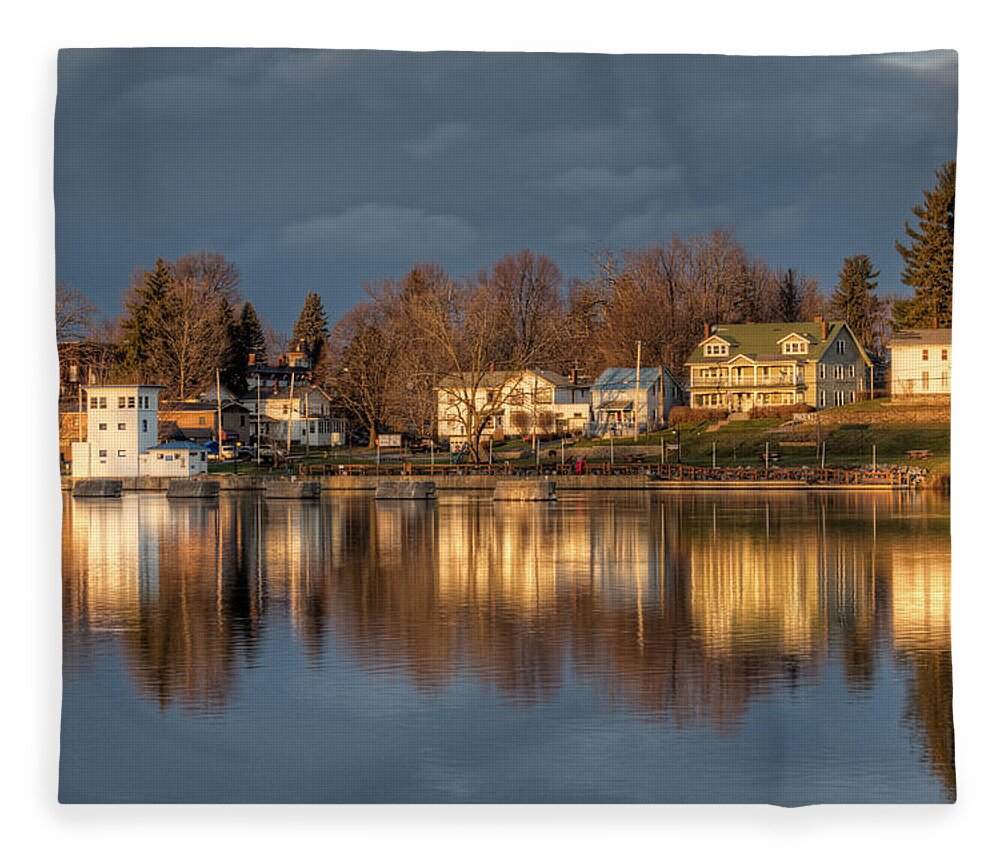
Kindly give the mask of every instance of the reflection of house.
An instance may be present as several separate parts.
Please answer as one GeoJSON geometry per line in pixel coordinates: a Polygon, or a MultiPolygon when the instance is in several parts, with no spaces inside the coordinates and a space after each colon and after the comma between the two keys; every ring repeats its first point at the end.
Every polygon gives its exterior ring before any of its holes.
{"type": "Polygon", "coordinates": [[[84,390],[87,401],[87,442],[72,442],[73,477],[131,477],[140,475],[140,455],[158,442],[157,410],[160,385],[85,385],[84,390]]]}
{"type": "Polygon", "coordinates": [[[929,396],[950,397],[951,389],[951,329],[930,329],[897,332],[889,343],[891,358],[891,394],[892,398],[929,396]]]}
{"type": "MultiPolygon", "coordinates": [[[[170,422],[176,425],[186,439],[202,444],[218,440],[218,409],[214,400],[183,402],[175,401],[162,403],[158,415],[160,421],[165,424],[170,422]]],[[[250,440],[249,411],[237,401],[224,402],[221,409],[222,417],[223,441],[241,444],[248,444],[250,440]]]]}
{"type": "Polygon", "coordinates": [[[599,435],[631,432],[637,419],[639,429],[644,430],[662,425],[673,406],[678,404],[681,398],[680,386],[665,367],[645,367],[640,369],[632,368],[609,368],[602,372],[591,388],[590,395],[593,414],[592,431],[599,435]]]}
{"type": "Polygon", "coordinates": [[[300,387],[296,382],[295,388],[281,389],[276,385],[266,392],[263,388],[251,390],[240,402],[248,413],[249,439],[254,440],[258,423],[260,442],[285,445],[289,438],[293,444],[311,447],[327,447],[344,444],[346,432],[344,420],[333,417],[332,400],[322,389],[312,385],[300,387]]]}
{"type": "Polygon", "coordinates": [[[590,421],[589,384],[548,370],[531,369],[520,371],[493,371],[477,374],[453,374],[442,379],[437,389],[439,438],[467,439],[467,423],[478,418],[480,438],[487,436],[583,433],[590,421]]]}
{"type": "Polygon", "coordinates": [[[845,322],[828,322],[818,318],[810,323],[757,323],[706,327],[705,336],[684,365],[690,369],[689,385],[692,407],[725,409],[744,413],[754,408],[801,403],[821,409],[855,402],[866,388],[872,363],[845,322]]]}

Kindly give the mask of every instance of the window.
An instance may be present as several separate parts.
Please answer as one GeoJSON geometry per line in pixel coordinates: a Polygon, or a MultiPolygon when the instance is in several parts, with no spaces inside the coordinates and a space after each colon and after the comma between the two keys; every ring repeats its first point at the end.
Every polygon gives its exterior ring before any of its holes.
{"type": "Polygon", "coordinates": [[[174,459],[173,455],[166,455],[164,459],[166,460],[164,461],[171,461],[174,459]]]}
{"type": "Polygon", "coordinates": [[[826,406],[826,391],[822,389],[819,393],[819,404],[822,408],[826,406]]]}
{"type": "Polygon", "coordinates": [[[143,400],[145,410],[150,408],[149,401],[149,397],[144,395],[143,400]]]}
{"type": "Polygon", "coordinates": [[[106,449],[103,449],[99,450],[99,457],[102,458],[106,458],[107,456],[107,451],[106,449]]]}
{"type": "Polygon", "coordinates": [[[845,404],[845,391],[839,390],[835,392],[834,400],[835,398],[835,405],[840,406],[845,404]]]}
{"type": "Polygon", "coordinates": [[[98,425],[98,429],[102,431],[106,431],[107,429],[107,424],[105,423],[101,423],[98,425]]]}
{"type": "Polygon", "coordinates": [[[929,360],[929,351],[928,349],[924,349],[923,351],[922,349],[922,360],[925,361],[929,360]]]}
{"type": "Polygon", "coordinates": [[[118,398],[118,408],[123,409],[121,408],[125,408],[126,403],[126,399],[123,395],[118,398]]]}
{"type": "Polygon", "coordinates": [[[922,371],[922,386],[925,391],[929,389],[929,371],[922,371]]]}
{"type": "Polygon", "coordinates": [[[107,398],[105,397],[100,397],[99,400],[99,406],[102,410],[107,408],[107,398]]]}
{"type": "Polygon", "coordinates": [[[246,419],[245,415],[241,415],[240,420],[240,427],[244,427],[246,423],[246,419]]]}
{"type": "Polygon", "coordinates": [[[142,422],[142,432],[148,432],[148,423],[147,419],[143,419],[142,422]]]}
{"type": "Polygon", "coordinates": [[[123,458],[127,456],[127,451],[125,450],[120,449],[117,451],[117,455],[119,458],[123,458]]]}
{"type": "Polygon", "coordinates": [[[826,365],[820,363],[819,368],[819,379],[826,379],[826,365]]]}
{"type": "Polygon", "coordinates": [[[117,424],[117,430],[122,431],[126,430],[126,423],[122,422],[121,422],[117,424]]]}
{"type": "Polygon", "coordinates": [[[134,396],[130,396],[129,398],[128,396],[128,408],[135,408],[136,404],[136,400],[134,396]]]}
{"type": "Polygon", "coordinates": [[[200,455],[200,459],[205,462],[206,456],[205,452],[201,452],[200,455]]]}
{"type": "Polygon", "coordinates": [[[784,342],[783,346],[783,354],[805,354],[807,351],[807,343],[801,340],[792,340],[784,342]]]}
{"type": "Polygon", "coordinates": [[[845,342],[842,340],[838,340],[836,343],[836,350],[837,354],[841,354],[841,355],[845,354],[845,342]]]}
{"type": "Polygon", "coordinates": [[[98,409],[98,397],[90,397],[90,409],[98,409]]]}
{"type": "Polygon", "coordinates": [[[852,365],[849,366],[850,375],[851,379],[856,377],[856,366],[852,364],[852,365]]]}
{"type": "Polygon", "coordinates": [[[205,426],[206,422],[205,416],[199,416],[198,421],[199,425],[205,426]]]}
{"type": "Polygon", "coordinates": [[[834,378],[840,380],[844,379],[844,366],[839,364],[834,366],[834,378]]]}
{"type": "Polygon", "coordinates": [[[852,390],[850,393],[850,402],[855,404],[856,400],[856,392],[852,390]]]}
{"type": "Polygon", "coordinates": [[[941,353],[941,357],[942,361],[947,361],[948,359],[948,350],[946,349],[942,349],[941,353]]]}
{"type": "Polygon", "coordinates": [[[164,459],[164,455],[162,453],[158,453],[157,455],[157,459],[159,460],[163,460],[164,459]]]}
{"type": "Polygon", "coordinates": [[[724,356],[728,355],[728,344],[723,344],[715,343],[715,344],[706,344],[704,354],[707,356],[724,356]]]}

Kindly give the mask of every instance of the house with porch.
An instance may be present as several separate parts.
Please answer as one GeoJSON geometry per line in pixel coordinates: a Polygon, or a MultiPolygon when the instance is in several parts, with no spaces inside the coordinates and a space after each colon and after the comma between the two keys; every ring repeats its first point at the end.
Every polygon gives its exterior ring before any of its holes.
{"type": "Polygon", "coordinates": [[[239,401],[248,413],[251,440],[279,446],[285,446],[290,438],[292,444],[307,447],[329,447],[346,444],[346,422],[333,415],[332,398],[318,386],[305,384],[300,387],[297,379],[294,387],[282,388],[275,382],[270,389],[257,388],[251,390],[239,401]]]}
{"type": "Polygon", "coordinates": [[[705,334],[686,362],[691,407],[742,412],[773,406],[804,404],[819,409],[856,402],[871,386],[872,362],[846,322],[817,319],[811,322],[734,324],[707,325],[705,334]]]}
{"type": "Polygon", "coordinates": [[[949,399],[951,394],[951,329],[924,329],[897,332],[889,342],[890,358],[890,394],[893,399],[927,397],[949,399]]]}
{"type": "Polygon", "coordinates": [[[437,431],[439,439],[463,445],[467,440],[467,425],[471,419],[480,425],[481,439],[539,435],[584,433],[591,422],[589,384],[576,374],[565,376],[553,371],[535,368],[515,371],[490,371],[483,373],[452,374],[442,379],[437,388],[437,431]]]}
{"type": "Polygon", "coordinates": [[[592,421],[588,431],[594,436],[633,434],[637,421],[639,433],[664,425],[672,407],[682,402],[683,389],[671,373],[665,367],[617,368],[606,368],[595,381],[590,390],[592,421]]]}

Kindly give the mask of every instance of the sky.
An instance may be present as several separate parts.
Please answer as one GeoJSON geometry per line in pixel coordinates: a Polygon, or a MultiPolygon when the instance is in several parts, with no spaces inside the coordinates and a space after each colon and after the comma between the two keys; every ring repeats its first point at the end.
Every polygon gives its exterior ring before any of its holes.
{"type": "Polygon", "coordinates": [[[844,257],[866,252],[881,271],[880,293],[905,293],[894,243],[940,165],[956,156],[958,55],[951,51],[833,57],[467,53],[211,49],[71,49],[59,53],[55,162],[57,280],[83,292],[108,319],[119,315],[132,270],[203,249],[220,252],[241,269],[243,293],[274,328],[288,332],[308,291],[318,291],[332,321],[364,297],[363,284],[401,275],[418,262],[436,260],[456,278],[473,274],[525,246],[555,259],[567,279],[590,275],[594,252],[644,246],[721,227],[730,229],[753,257],[818,278],[824,292],[832,289],[844,257]]]}

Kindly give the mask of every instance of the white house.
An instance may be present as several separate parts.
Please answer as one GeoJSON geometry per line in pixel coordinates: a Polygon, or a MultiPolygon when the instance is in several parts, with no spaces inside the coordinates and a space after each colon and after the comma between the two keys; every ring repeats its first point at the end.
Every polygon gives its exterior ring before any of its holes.
{"type": "Polygon", "coordinates": [[[922,397],[951,397],[951,329],[925,329],[897,332],[890,341],[891,393],[892,398],[922,397]]]}
{"type": "Polygon", "coordinates": [[[205,446],[189,441],[172,441],[153,446],[139,455],[140,465],[140,474],[144,476],[169,477],[188,477],[207,472],[207,452],[205,446]]]}
{"type": "Polygon", "coordinates": [[[589,383],[551,371],[535,369],[520,371],[492,371],[481,374],[453,374],[442,379],[437,389],[438,413],[437,417],[438,437],[462,444],[467,440],[467,425],[473,412],[481,425],[483,438],[499,436],[583,433],[590,422],[589,383]]]}
{"type": "Polygon", "coordinates": [[[74,477],[135,477],[141,474],[140,455],[158,442],[158,397],[162,386],[150,385],[83,385],[87,406],[87,441],[72,443],[72,473],[74,477]]]}
{"type": "Polygon", "coordinates": [[[682,389],[668,370],[660,367],[643,367],[638,369],[634,368],[609,368],[603,371],[590,388],[591,407],[594,418],[589,431],[595,435],[618,435],[632,432],[636,419],[640,433],[664,423],[672,407],[680,403],[682,398],[682,389]]]}
{"type": "Polygon", "coordinates": [[[305,447],[330,447],[344,444],[346,433],[345,422],[333,416],[332,399],[321,389],[313,385],[300,387],[296,385],[293,392],[291,388],[252,389],[240,402],[250,413],[251,439],[256,442],[258,435],[261,443],[282,446],[288,443],[289,423],[291,419],[291,443],[305,447]]]}

